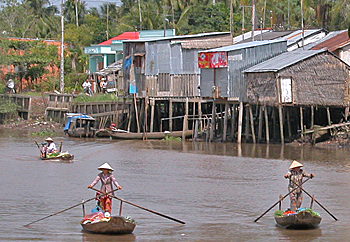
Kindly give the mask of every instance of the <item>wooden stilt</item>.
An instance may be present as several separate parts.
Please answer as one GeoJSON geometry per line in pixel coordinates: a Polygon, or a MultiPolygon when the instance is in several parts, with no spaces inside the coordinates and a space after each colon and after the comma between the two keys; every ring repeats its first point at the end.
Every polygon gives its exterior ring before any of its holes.
{"type": "Polygon", "coordinates": [[[266,138],[266,143],[269,144],[270,137],[269,132],[269,124],[268,115],[268,111],[266,105],[264,105],[264,110],[265,122],[266,138]]]}
{"type": "Polygon", "coordinates": [[[249,120],[250,120],[251,131],[253,143],[256,143],[255,130],[254,126],[254,122],[252,110],[252,106],[250,104],[249,106],[249,118],[250,116],[249,120]]]}
{"type": "Polygon", "coordinates": [[[135,111],[136,123],[137,129],[137,133],[140,133],[140,127],[138,113],[137,103],[136,99],[136,95],[135,92],[133,95],[134,99],[135,111]]]}
{"type": "Polygon", "coordinates": [[[261,106],[257,106],[257,109],[259,109],[258,118],[259,116],[258,121],[258,135],[257,142],[260,142],[262,139],[262,134],[263,118],[262,116],[263,112],[263,107],[261,106]]]}
{"type": "Polygon", "coordinates": [[[284,144],[284,135],[283,122],[283,118],[282,105],[279,105],[279,122],[280,130],[281,144],[284,144]]]}
{"type": "Polygon", "coordinates": [[[171,100],[169,100],[169,131],[172,132],[173,130],[173,101],[171,100]]]}
{"type": "Polygon", "coordinates": [[[242,143],[242,130],[243,114],[243,102],[241,102],[239,103],[239,107],[238,124],[238,128],[237,143],[242,143]]]}
{"type": "Polygon", "coordinates": [[[301,136],[302,142],[304,139],[304,133],[303,135],[304,131],[303,116],[303,109],[300,105],[300,124],[301,136]]]}
{"type": "Polygon", "coordinates": [[[310,128],[311,129],[313,129],[314,125],[314,106],[312,106],[310,107],[311,113],[310,128]]]}
{"type": "Polygon", "coordinates": [[[348,121],[348,117],[350,112],[349,111],[349,106],[345,107],[344,117],[345,115],[344,120],[347,121],[348,121]]]}
{"type": "Polygon", "coordinates": [[[245,113],[244,115],[245,115],[244,133],[244,138],[245,142],[247,142],[249,138],[250,129],[249,120],[250,120],[249,117],[249,106],[245,113]]]}
{"type": "Polygon", "coordinates": [[[286,106],[285,109],[287,117],[287,123],[288,133],[288,137],[290,138],[292,137],[292,133],[290,119],[290,107],[287,108],[286,106]]]}
{"type": "Polygon", "coordinates": [[[226,142],[227,132],[227,125],[228,121],[227,123],[228,119],[227,121],[228,117],[228,113],[229,105],[227,101],[225,103],[225,111],[224,122],[223,137],[223,142],[226,142]]]}
{"type": "Polygon", "coordinates": [[[214,99],[213,101],[212,112],[212,116],[210,128],[210,132],[209,141],[213,141],[214,135],[215,125],[216,121],[215,123],[216,115],[216,104],[214,99]]]}
{"type": "Polygon", "coordinates": [[[236,106],[238,105],[234,104],[232,105],[231,118],[231,135],[230,133],[231,140],[234,140],[236,129],[236,116],[237,118],[236,113],[236,106]]]}
{"type": "Polygon", "coordinates": [[[328,106],[326,109],[327,110],[327,114],[328,124],[330,127],[331,123],[331,119],[330,110],[328,106]]]}
{"type": "Polygon", "coordinates": [[[150,132],[153,132],[154,122],[154,117],[155,105],[155,101],[154,99],[150,99],[151,113],[150,128],[150,132]]]}

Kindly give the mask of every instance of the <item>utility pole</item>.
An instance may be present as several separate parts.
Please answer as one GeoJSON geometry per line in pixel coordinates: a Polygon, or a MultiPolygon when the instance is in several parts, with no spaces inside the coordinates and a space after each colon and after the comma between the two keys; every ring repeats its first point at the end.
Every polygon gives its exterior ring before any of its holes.
{"type": "Polygon", "coordinates": [[[256,40],[254,38],[255,22],[255,0],[252,0],[252,41],[256,40]]]}
{"type": "Polygon", "coordinates": [[[302,47],[304,50],[304,27],[303,12],[303,0],[301,0],[301,21],[302,35],[302,47]]]}
{"type": "Polygon", "coordinates": [[[109,38],[109,0],[107,3],[107,17],[106,21],[107,23],[106,22],[107,27],[106,31],[107,41],[109,38]]]}
{"type": "Polygon", "coordinates": [[[244,5],[240,5],[240,6],[242,9],[242,37],[244,41],[245,24],[245,9],[246,7],[249,8],[253,6],[244,5]]]}
{"type": "Polygon", "coordinates": [[[64,18],[63,14],[64,4],[64,0],[61,0],[61,45],[60,52],[61,50],[60,57],[60,93],[64,93],[64,18]]]}
{"type": "Polygon", "coordinates": [[[76,21],[76,26],[78,27],[79,26],[78,19],[78,11],[77,0],[74,0],[75,6],[76,21]]]}

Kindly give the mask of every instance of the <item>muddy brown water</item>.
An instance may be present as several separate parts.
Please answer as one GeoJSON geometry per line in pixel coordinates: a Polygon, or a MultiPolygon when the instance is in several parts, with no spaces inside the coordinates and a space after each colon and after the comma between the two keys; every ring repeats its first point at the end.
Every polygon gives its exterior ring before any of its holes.
{"type": "MultiPolygon", "coordinates": [[[[38,159],[39,152],[33,140],[41,141],[24,132],[0,130],[0,157],[1,171],[0,182],[1,200],[0,241],[349,241],[350,235],[349,203],[350,199],[350,147],[342,147],[336,146],[324,148],[283,145],[244,144],[240,146],[236,144],[156,141],[121,141],[106,139],[81,139],[69,138],[59,134],[54,137],[57,143],[63,140],[63,149],[73,153],[76,158],[73,163],[63,163],[43,161],[38,159]],[[82,217],[82,210],[80,206],[25,227],[24,225],[77,204],[94,196],[94,192],[86,188],[98,173],[96,168],[104,162],[109,162],[115,169],[114,174],[123,189],[117,192],[117,196],[141,206],[186,222],[187,224],[183,225],[124,203],[122,214],[130,216],[138,222],[133,234],[120,236],[96,235],[83,232],[79,223],[82,217]],[[277,227],[273,218],[273,212],[279,208],[274,208],[256,223],[252,222],[277,201],[279,194],[287,194],[287,182],[283,177],[293,158],[300,160],[304,164],[306,172],[312,172],[317,176],[305,184],[304,188],[310,193],[340,221],[335,221],[318,205],[314,203],[314,210],[320,213],[323,219],[319,228],[314,230],[288,230],[277,227]]],[[[119,212],[119,201],[113,201],[113,215],[119,212]]],[[[95,206],[95,202],[89,202],[85,207],[88,212],[95,206]]],[[[308,206],[311,200],[304,194],[303,206],[308,206]]],[[[283,204],[283,209],[288,207],[287,199],[283,204]]]]}

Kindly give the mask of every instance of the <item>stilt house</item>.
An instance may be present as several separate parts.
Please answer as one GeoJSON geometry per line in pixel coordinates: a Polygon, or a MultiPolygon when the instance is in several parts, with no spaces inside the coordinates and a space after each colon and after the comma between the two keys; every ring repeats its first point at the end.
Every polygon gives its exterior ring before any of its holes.
{"type": "Polygon", "coordinates": [[[287,51],[287,44],[286,40],[274,40],[270,41],[256,41],[217,48],[199,52],[198,55],[198,62],[201,72],[201,81],[200,83],[201,97],[208,98],[226,98],[231,101],[246,101],[246,86],[242,71],[263,61],[287,51]]]}
{"type": "MultiPolygon", "coordinates": [[[[344,62],[327,50],[298,50],[284,53],[252,67],[244,70],[245,79],[247,84],[247,96],[250,106],[255,107],[257,116],[255,120],[262,121],[262,112],[265,113],[266,139],[269,139],[269,130],[273,132],[274,138],[278,137],[283,144],[286,136],[291,139],[301,134],[308,128],[314,128],[315,125],[325,126],[334,123],[338,123],[347,118],[348,114],[350,97],[349,88],[350,81],[349,74],[350,67],[344,62]],[[333,113],[329,110],[333,107],[333,113]],[[275,131],[276,127],[280,129],[275,131]]],[[[260,131],[262,125],[259,123],[260,131]]]]}
{"type": "Polygon", "coordinates": [[[152,97],[199,97],[199,75],[200,73],[197,60],[198,51],[225,46],[232,44],[232,36],[230,32],[217,32],[215,33],[208,33],[170,37],[129,40],[123,42],[123,49],[124,63],[123,68],[124,86],[125,94],[131,94],[135,93],[138,97],[145,97],[146,95],[152,97]]]}

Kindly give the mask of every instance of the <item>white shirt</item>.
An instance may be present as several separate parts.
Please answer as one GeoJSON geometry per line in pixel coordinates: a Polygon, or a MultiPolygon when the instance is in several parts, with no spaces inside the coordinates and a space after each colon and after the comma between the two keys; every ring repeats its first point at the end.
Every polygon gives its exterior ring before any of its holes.
{"type": "Polygon", "coordinates": [[[88,82],[85,81],[82,85],[83,88],[91,87],[91,83],[87,81],[88,82]]]}

